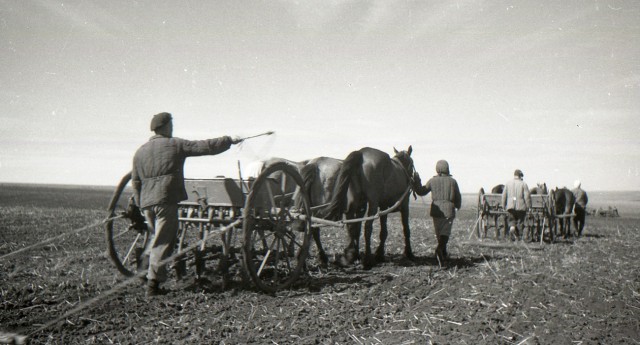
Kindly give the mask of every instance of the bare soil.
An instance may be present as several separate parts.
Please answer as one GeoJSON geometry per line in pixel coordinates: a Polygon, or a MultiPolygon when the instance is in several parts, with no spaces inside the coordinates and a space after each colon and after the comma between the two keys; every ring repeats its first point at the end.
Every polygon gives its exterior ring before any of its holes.
{"type": "MultiPolygon", "coordinates": [[[[469,230],[476,221],[476,195],[465,195],[449,247],[451,259],[442,266],[434,257],[435,235],[423,201],[413,202],[411,221],[413,250],[418,259],[412,262],[402,258],[403,242],[400,222],[397,216],[390,217],[386,261],[364,271],[359,264],[344,268],[333,266],[322,270],[313,264],[313,250],[308,271],[293,288],[273,294],[262,293],[243,281],[239,273],[225,289],[213,263],[206,265],[211,270],[203,281],[196,282],[193,272],[183,280],[171,279],[166,285],[168,294],[145,299],[143,287],[136,280],[128,281],[119,274],[106,256],[103,228],[96,225],[106,216],[105,211],[112,189],[11,185],[0,185],[0,256],[62,234],[67,234],[42,246],[0,259],[0,331],[28,335],[30,344],[145,344],[149,343],[180,344],[488,344],[640,344],[640,219],[637,214],[621,212],[621,218],[588,217],[583,237],[551,244],[516,243],[471,237],[469,230]],[[74,235],[69,231],[88,227],[74,235]]],[[[324,247],[334,258],[340,255],[345,244],[344,230],[325,227],[323,234],[324,247]]],[[[637,193],[624,201],[637,210],[640,203],[637,193]]]]}

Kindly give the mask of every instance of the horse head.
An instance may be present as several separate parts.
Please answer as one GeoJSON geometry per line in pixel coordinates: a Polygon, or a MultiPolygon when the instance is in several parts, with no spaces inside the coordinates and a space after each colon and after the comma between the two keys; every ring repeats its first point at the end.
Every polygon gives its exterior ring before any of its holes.
{"type": "Polygon", "coordinates": [[[504,184],[500,184],[495,186],[491,189],[491,193],[494,194],[499,194],[503,193],[504,189],[504,184]]]}
{"type": "Polygon", "coordinates": [[[539,190],[540,192],[540,194],[548,194],[548,190],[547,187],[546,182],[542,182],[544,183],[537,183],[538,192],[539,190]]]}
{"type": "Polygon", "coordinates": [[[413,159],[411,158],[412,148],[411,144],[406,151],[399,151],[394,147],[394,151],[395,155],[394,155],[393,159],[399,162],[404,169],[409,180],[413,181],[415,177],[415,169],[413,159]]]}
{"type": "Polygon", "coordinates": [[[544,195],[548,194],[548,190],[546,184],[547,183],[537,183],[536,187],[533,187],[530,191],[530,192],[532,195],[536,195],[541,194],[539,195],[544,195]]]}

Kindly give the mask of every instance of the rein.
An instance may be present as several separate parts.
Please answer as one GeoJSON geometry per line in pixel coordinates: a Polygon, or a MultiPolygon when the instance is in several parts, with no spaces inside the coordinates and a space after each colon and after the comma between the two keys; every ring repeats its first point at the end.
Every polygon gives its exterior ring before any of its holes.
{"type": "MultiPolygon", "coordinates": [[[[415,183],[415,167],[412,159],[410,164],[408,170],[397,157],[393,157],[391,161],[400,166],[408,179],[408,184],[407,191],[405,194],[409,192],[411,189],[414,193],[413,194],[415,199],[418,199],[417,198],[416,194],[414,189],[413,191],[413,187],[415,183]]],[[[405,197],[403,196],[402,200],[405,197]]]]}
{"type": "Polygon", "coordinates": [[[408,179],[409,183],[409,187],[410,186],[415,182],[414,179],[415,168],[412,159],[410,165],[407,169],[397,157],[393,157],[392,159],[396,164],[400,166],[408,179]]]}

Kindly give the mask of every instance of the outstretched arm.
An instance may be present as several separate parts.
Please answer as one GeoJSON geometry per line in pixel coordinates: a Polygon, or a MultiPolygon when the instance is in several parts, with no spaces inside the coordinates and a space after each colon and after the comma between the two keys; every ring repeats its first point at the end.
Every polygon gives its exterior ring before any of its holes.
{"type": "Polygon", "coordinates": [[[415,193],[421,196],[423,196],[427,195],[430,191],[430,186],[429,181],[426,186],[425,184],[424,187],[421,183],[421,179],[418,173],[416,172],[415,171],[414,176],[414,177],[411,182],[412,182],[412,188],[415,193]]]}
{"type": "Polygon", "coordinates": [[[179,149],[183,157],[210,155],[215,155],[227,151],[236,140],[231,138],[230,136],[224,136],[218,138],[202,140],[189,140],[174,138],[178,143],[179,149]]]}

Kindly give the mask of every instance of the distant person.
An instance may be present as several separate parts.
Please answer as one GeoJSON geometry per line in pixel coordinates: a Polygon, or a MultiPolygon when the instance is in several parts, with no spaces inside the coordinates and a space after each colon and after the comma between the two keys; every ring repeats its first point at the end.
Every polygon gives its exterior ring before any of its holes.
{"type": "Polygon", "coordinates": [[[586,206],[588,202],[588,198],[587,194],[581,187],[581,183],[578,179],[574,183],[574,189],[571,190],[575,198],[573,224],[579,236],[581,236],[585,224],[586,216],[586,206]]]}
{"type": "Polygon", "coordinates": [[[187,199],[187,194],[184,184],[184,176],[183,169],[186,158],[191,156],[214,155],[228,150],[232,144],[241,143],[241,139],[225,136],[214,139],[193,141],[172,137],[173,131],[172,117],[170,113],[163,112],[153,116],[149,128],[156,133],[150,139],[137,150],[133,159],[132,180],[136,203],[141,209],[154,235],[144,255],[149,255],[149,265],[147,274],[146,296],[153,296],[161,293],[159,285],[167,279],[167,271],[165,265],[159,265],[160,261],[170,256],[174,249],[179,225],[178,216],[178,203],[187,199]]]}
{"type": "Polygon", "coordinates": [[[527,212],[531,206],[531,198],[529,189],[527,185],[523,180],[523,174],[521,170],[517,169],[514,172],[514,178],[506,183],[502,194],[501,203],[503,207],[508,213],[509,232],[511,233],[512,239],[515,235],[515,239],[520,239],[524,232],[525,220],[527,212]]]}
{"type": "Polygon", "coordinates": [[[433,177],[422,187],[419,177],[416,172],[416,184],[413,188],[415,193],[421,196],[426,196],[430,191],[432,194],[432,202],[430,211],[430,215],[433,220],[435,233],[438,243],[435,253],[436,257],[442,262],[447,259],[448,255],[447,250],[447,244],[451,234],[452,226],[456,213],[456,209],[461,209],[461,194],[456,180],[450,174],[449,166],[447,160],[439,160],[436,165],[436,171],[437,175],[433,177]]]}

